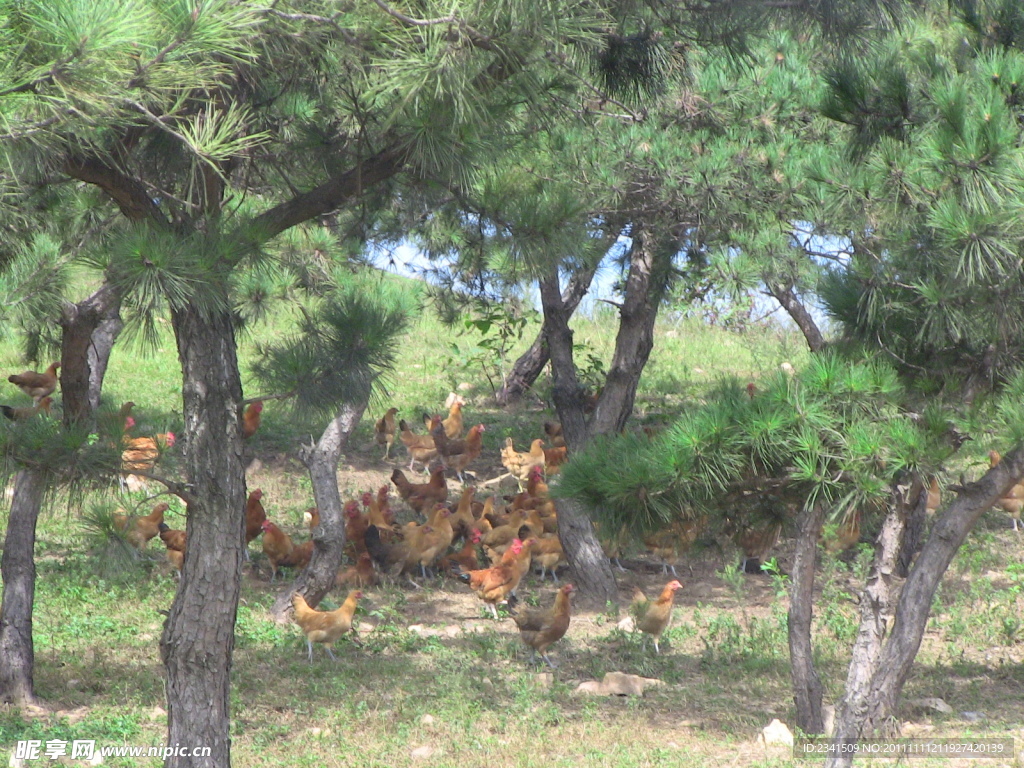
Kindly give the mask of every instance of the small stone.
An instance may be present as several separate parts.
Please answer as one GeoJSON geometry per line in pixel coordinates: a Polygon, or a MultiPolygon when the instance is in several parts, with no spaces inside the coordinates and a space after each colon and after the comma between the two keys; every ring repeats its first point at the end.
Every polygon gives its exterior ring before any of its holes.
{"type": "Polygon", "coordinates": [[[68,688],[73,690],[79,688],[82,682],[78,679],[70,679],[65,683],[68,688]]]}
{"type": "Polygon", "coordinates": [[[976,711],[965,711],[960,713],[961,718],[969,722],[979,722],[985,719],[984,713],[976,711]]]}
{"type": "Polygon", "coordinates": [[[419,721],[421,725],[430,726],[435,723],[435,719],[432,715],[428,714],[424,714],[419,721]]]}
{"type": "Polygon", "coordinates": [[[761,734],[761,738],[765,746],[781,745],[782,746],[792,747],[794,743],[794,739],[792,731],[783,723],[777,719],[773,719],[770,724],[763,729],[761,734]]]}
{"type": "Polygon", "coordinates": [[[550,689],[554,680],[553,674],[546,672],[535,674],[534,680],[536,687],[543,689],[550,689]]]}
{"type": "Polygon", "coordinates": [[[457,387],[458,390],[462,392],[472,389],[472,384],[468,382],[461,382],[457,387]]]}
{"type": "Polygon", "coordinates": [[[411,751],[410,756],[414,759],[420,760],[429,758],[433,756],[435,752],[434,748],[428,745],[424,745],[411,751]]]}
{"type": "Polygon", "coordinates": [[[914,699],[909,702],[912,706],[921,709],[930,710],[944,714],[949,714],[953,713],[952,707],[940,698],[933,697],[928,698],[914,699]]]}
{"type": "Polygon", "coordinates": [[[312,727],[308,729],[308,733],[312,736],[317,737],[322,734],[322,729],[319,727],[312,727]]]}
{"type": "Polygon", "coordinates": [[[635,621],[633,617],[628,616],[618,621],[617,628],[622,631],[629,633],[633,632],[635,628],[635,621]]]}
{"type": "Polygon", "coordinates": [[[481,685],[488,688],[493,688],[494,684],[492,680],[487,677],[481,678],[481,685]]]}
{"type": "Polygon", "coordinates": [[[87,761],[89,765],[95,766],[102,765],[104,761],[103,755],[99,751],[95,751],[92,756],[87,761]]]}
{"type": "Polygon", "coordinates": [[[453,638],[457,636],[462,633],[462,628],[456,625],[449,625],[443,628],[443,634],[449,638],[453,638]]]}

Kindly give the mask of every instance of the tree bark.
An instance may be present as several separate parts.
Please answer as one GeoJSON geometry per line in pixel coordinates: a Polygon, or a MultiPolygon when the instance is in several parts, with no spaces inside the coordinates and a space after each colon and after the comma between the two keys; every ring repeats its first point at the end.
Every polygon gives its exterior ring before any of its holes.
{"type": "Polygon", "coordinates": [[[246,496],[239,414],[243,400],[232,320],[228,314],[190,307],[171,311],[183,376],[183,409],[186,437],[184,455],[189,481],[187,529],[188,543],[179,587],[161,638],[161,655],[167,669],[168,743],[211,748],[209,757],[171,756],[165,759],[166,768],[221,768],[230,765],[230,673],[244,549],[244,511],[246,496]]]}
{"type": "Polygon", "coordinates": [[[60,322],[62,327],[61,386],[65,421],[69,423],[91,419],[92,413],[99,407],[103,381],[113,346],[123,326],[119,313],[121,301],[119,295],[109,285],[105,284],[90,297],[78,303],[65,305],[60,322]]]}
{"type": "MultiPolygon", "coordinates": [[[[506,406],[518,400],[532,387],[550,358],[546,340],[546,325],[547,321],[546,317],[536,338],[528,350],[516,360],[502,388],[497,394],[496,399],[499,405],[506,406]]],[[[570,278],[565,290],[561,295],[561,303],[569,320],[588,291],[596,271],[596,266],[574,274],[570,278]]],[[[545,279],[558,284],[558,266],[549,272],[545,279]]]]}
{"type": "MultiPolygon", "coordinates": [[[[937,517],[928,539],[913,566],[899,597],[890,634],[884,644],[883,606],[890,589],[888,576],[896,569],[902,527],[906,517],[906,497],[897,497],[891,506],[876,546],[876,558],[862,602],[862,622],[849,670],[846,692],[837,712],[833,739],[849,742],[870,735],[891,716],[923,638],[936,589],[955,554],[978,519],[1024,475],[1024,448],[1018,446],[977,482],[965,485],[954,501],[937,517]]],[[[852,755],[837,755],[827,759],[826,768],[846,768],[852,764],[852,755]]]]}
{"type": "Polygon", "coordinates": [[[316,444],[301,448],[300,457],[309,471],[315,500],[320,513],[321,525],[313,531],[314,551],[310,564],[289,587],[279,594],[271,610],[271,615],[278,623],[285,620],[291,607],[291,594],[300,592],[314,608],[332,587],[341,563],[345,537],[342,501],[337,482],[337,471],[341,456],[353,431],[358,424],[367,405],[367,400],[354,404],[346,404],[329,424],[316,444]]]}
{"type": "Polygon", "coordinates": [[[540,290],[544,319],[544,332],[552,364],[553,397],[562,428],[563,436],[570,451],[584,446],[587,439],[587,427],[584,412],[584,392],[578,381],[573,356],[573,333],[568,323],[570,315],[562,297],[556,272],[545,276],[540,282],[540,290]]]}
{"type": "Polygon", "coordinates": [[[825,342],[820,330],[811,315],[796,294],[791,285],[785,286],[777,282],[765,279],[765,283],[770,293],[788,313],[803,335],[811,352],[817,352],[825,346],[825,342]]]}
{"type": "Polygon", "coordinates": [[[788,636],[791,664],[791,676],[797,713],[797,726],[806,734],[820,734],[824,732],[822,709],[823,686],[814,666],[812,640],[813,596],[817,543],[823,527],[824,511],[822,505],[815,504],[812,508],[801,510],[794,563],[791,580],[790,605],[788,616],[788,636]]]}
{"type": "Polygon", "coordinates": [[[666,284],[665,274],[667,250],[649,230],[638,224],[633,227],[630,261],[613,356],[605,383],[593,414],[587,426],[586,442],[596,435],[620,433],[632,414],[640,376],[654,346],[653,330],[666,284]]]}
{"type": "Polygon", "coordinates": [[[0,604],[0,700],[20,706],[36,703],[33,678],[34,668],[34,650],[32,630],[35,577],[34,550],[37,522],[47,483],[44,472],[32,469],[23,469],[16,475],[14,493],[0,566],[3,582],[2,604],[0,604]]]}
{"type": "Polygon", "coordinates": [[[597,610],[604,610],[608,604],[618,604],[618,591],[609,560],[605,555],[595,532],[591,519],[580,502],[574,499],[558,499],[558,530],[561,543],[570,567],[574,586],[579,590],[578,604],[597,610]]]}

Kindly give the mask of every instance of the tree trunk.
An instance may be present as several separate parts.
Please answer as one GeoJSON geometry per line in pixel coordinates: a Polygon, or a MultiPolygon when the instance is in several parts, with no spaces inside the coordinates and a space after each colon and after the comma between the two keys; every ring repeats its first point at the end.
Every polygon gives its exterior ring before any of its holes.
{"type": "Polygon", "coordinates": [[[613,356],[605,383],[593,414],[587,426],[586,442],[596,435],[615,434],[622,431],[632,413],[639,380],[654,345],[653,329],[665,287],[665,260],[669,253],[663,244],[658,243],[656,237],[640,225],[634,225],[628,272],[613,356]]]}
{"type": "Polygon", "coordinates": [[[573,333],[568,323],[569,315],[559,288],[557,273],[545,276],[540,282],[540,291],[544,317],[544,332],[552,364],[553,397],[567,447],[570,451],[583,447],[587,439],[583,397],[584,393],[577,378],[573,355],[573,333]]]}
{"type": "Polygon", "coordinates": [[[20,706],[36,703],[33,680],[34,654],[32,623],[35,579],[34,548],[37,522],[46,487],[46,475],[38,470],[24,469],[16,475],[14,492],[0,567],[3,582],[2,603],[0,607],[0,700],[20,706]]]}
{"type": "Polygon", "coordinates": [[[770,293],[783,307],[800,330],[812,352],[817,352],[825,346],[825,341],[813,318],[794,291],[792,286],[784,286],[779,283],[765,279],[765,283],[770,293]]]}
{"type": "MultiPolygon", "coordinates": [[[[904,488],[891,506],[879,538],[875,564],[862,600],[862,622],[849,670],[846,692],[837,712],[834,739],[848,742],[870,735],[891,716],[922,640],[936,590],[953,557],[978,519],[1024,475],[1024,448],[1018,446],[977,482],[966,485],[953,502],[937,518],[900,594],[889,636],[883,645],[883,607],[890,594],[887,574],[893,573],[898,555],[901,531],[906,516],[904,488]]],[[[852,756],[829,757],[825,768],[846,768],[852,764],[852,756]]]]}
{"type": "Polygon", "coordinates": [[[280,623],[285,620],[291,607],[291,596],[295,591],[303,594],[309,604],[315,607],[332,587],[341,563],[345,537],[342,501],[337,482],[337,470],[341,456],[353,431],[362,417],[368,401],[364,400],[356,404],[343,406],[339,413],[328,425],[317,444],[303,447],[299,455],[309,471],[315,500],[320,513],[321,525],[313,531],[314,551],[310,564],[289,587],[279,594],[271,610],[272,617],[280,623]]]}
{"type": "Polygon", "coordinates": [[[230,765],[230,673],[244,549],[244,511],[246,496],[240,423],[242,395],[232,320],[227,313],[205,313],[194,307],[171,311],[183,375],[184,455],[189,481],[187,529],[188,543],[178,592],[172,605],[161,640],[161,655],[167,669],[168,743],[211,748],[208,757],[169,756],[165,761],[166,768],[223,768],[230,765]]]}
{"type": "MultiPolygon", "coordinates": [[[[506,406],[522,397],[533,385],[542,372],[550,357],[546,341],[546,316],[545,321],[529,349],[515,361],[502,389],[497,393],[496,399],[499,405],[506,406]]],[[[572,275],[565,290],[561,295],[561,300],[567,319],[571,317],[588,291],[596,270],[595,266],[572,275]]],[[[558,286],[558,268],[556,265],[545,278],[558,286]]]]}
{"type": "Polygon", "coordinates": [[[791,583],[790,604],[788,615],[788,634],[791,663],[791,673],[797,716],[797,726],[806,734],[820,734],[824,732],[822,709],[823,686],[813,663],[812,633],[814,575],[818,541],[823,526],[824,508],[817,504],[801,512],[791,583]]]}
{"type": "Polygon", "coordinates": [[[104,285],[83,302],[65,305],[60,322],[62,327],[61,386],[65,421],[69,423],[91,419],[92,413],[99,407],[103,381],[113,345],[123,326],[120,316],[120,296],[108,285],[104,285]]]}
{"type": "Polygon", "coordinates": [[[580,591],[578,604],[597,610],[604,610],[609,603],[614,604],[618,603],[618,591],[609,560],[605,555],[595,532],[591,519],[580,502],[574,499],[558,499],[558,527],[559,537],[568,561],[574,586],[580,591]]]}

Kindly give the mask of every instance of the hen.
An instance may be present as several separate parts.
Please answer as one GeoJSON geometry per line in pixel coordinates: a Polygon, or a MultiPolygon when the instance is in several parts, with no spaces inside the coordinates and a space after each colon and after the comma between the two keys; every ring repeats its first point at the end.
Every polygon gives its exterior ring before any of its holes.
{"type": "MultiPolygon", "coordinates": [[[[433,438],[429,435],[418,435],[412,432],[405,421],[401,420],[399,424],[399,438],[408,451],[410,458],[409,471],[413,471],[414,462],[418,462],[426,468],[427,464],[437,456],[437,451],[433,438]]],[[[431,423],[431,429],[439,423],[439,417],[434,416],[431,423]]]]}
{"type": "Polygon", "coordinates": [[[390,457],[390,451],[395,439],[396,431],[395,415],[399,412],[397,408],[392,407],[388,409],[383,417],[375,423],[375,442],[379,445],[386,445],[385,453],[382,458],[386,460],[390,457]]]}
{"type": "Polygon", "coordinates": [[[644,544],[651,553],[661,561],[663,575],[670,570],[674,576],[678,576],[675,567],[680,555],[689,550],[708,522],[706,516],[695,520],[689,520],[677,522],[667,528],[650,535],[644,538],[644,544]]]}
{"type": "MultiPolygon", "coordinates": [[[[1024,508],[1024,484],[1015,484],[1006,494],[1006,495],[995,502],[993,506],[1003,510],[1011,517],[1014,532],[1018,531],[1018,523],[1021,519],[1021,513],[1024,508]]],[[[1001,461],[1001,455],[995,450],[989,451],[990,466],[995,468],[1001,461]]]]}
{"type": "Polygon", "coordinates": [[[562,430],[562,425],[558,422],[549,422],[545,421],[543,425],[544,431],[550,441],[552,446],[556,448],[565,446],[565,442],[562,430]]]}
{"type": "MultiPolygon", "coordinates": [[[[124,450],[121,455],[123,480],[130,490],[137,490],[145,485],[145,479],[138,474],[150,472],[163,451],[174,446],[176,441],[174,433],[159,433],[154,437],[144,437],[132,438],[126,435],[123,439],[124,450]]],[[[127,422],[129,427],[134,424],[134,420],[129,416],[127,422]]]]}
{"type": "MultiPolygon", "coordinates": [[[[664,587],[656,601],[650,602],[639,588],[635,590],[631,607],[631,611],[635,620],[635,627],[647,635],[652,636],[656,653],[660,654],[659,641],[660,637],[670,622],[675,592],[683,586],[679,581],[673,580],[664,587]]],[[[643,643],[646,648],[646,636],[643,643]]]]}
{"type": "Polygon", "coordinates": [[[43,373],[27,370],[20,374],[13,374],[8,377],[8,381],[14,384],[33,399],[33,405],[38,406],[41,400],[55,391],[58,380],[56,372],[61,366],[59,362],[54,362],[43,373]]]}
{"type": "Polygon", "coordinates": [[[498,565],[488,569],[464,571],[456,566],[456,574],[458,578],[468,584],[478,597],[488,605],[496,621],[498,617],[496,604],[507,599],[517,586],[524,572],[523,561],[529,568],[529,547],[516,538],[505,553],[498,565]]]}
{"type": "Polygon", "coordinates": [[[166,523],[161,522],[158,526],[159,531],[159,535],[166,548],[167,559],[176,570],[180,573],[183,563],[187,540],[187,535],[185,531],[171,529],[166,523]]]}
{"type": "Polygon", "coordinates": [[[278,570],[282,567],[288,567],[303,569],[308,565],[312,555],[314,543],[309,540],[298,546],[294,545],[290,537],[271,521],[264,521],[261,527],[263,534],[263,550],[271,565],[272,573],[271,584],[275,581],[278,570]]]}
{"type": "Polygon", "coordinates": [[[363,551],[359,556],[355,564],[345,569],[339,569],[335,579],[335,587],[352,586],[363,588],[378,584],[378,575],[373,566],[372,560],[368,552],[363,551]]]}
{"type": "Polygon", "coordinates": [[[425,483],[411,483],[406,477],[402,471],[396,468],[390,477],[401,497],[413,510],[424,515],[426,509],[432,509],[434,503],[447,501],[448,490],[443,467],[439,467],[432,472],[429,481],[425,483]]]}
{"type": "Polygon", "coordinates": [[[261,413],[264,406],[262,400],[255,400],[247,406],[243,413],[242,420],[242,433],[243,439],[251,438],[259,428],[261,424],[261,413]]]}
{"type": "Polygon", "coordinates": [[[161,529],[164,519],[164,514],[169,508],[168,503],[158,503],[148,515],[132,518],[122,514],[113,514],[113,524],[115,528],[125,532],[125,537],[129,544],[139,550],[144,549],[150,540],[160,534],[161,529]]]}
{"type": "MultiPolygon", "coordinates": [[[[247,499],[245,510],[245,543],[247,545],[261,534],[263,524],[267,519],[266,513],[261,501],[263,494],[262,490],[258,488],[251,491],[247,499]]],[[[249,560],[248,546],[246,546],[245,555],[249,560]]]]}
{"type": "Polygon", "coordinates": [[[344,634],[353,630],[352,621],[358,601],[363,596],[361,591],[355,590],[350,592],[341,606],[333,611],[325,612],[316,610],[310,607],[302,595],[296,592],[291,596],[294,612],[293,619],[306,636],[307,642],[309,663],[312,664],[313,652],[313,643],[321,643],[332,660],[337,660],[330,647],[336,641],[344,634]]]}
{"type": "Polygon", "coordinates": [[[570,583],[558,589],[553,606],[549,610],[512,608],[512,616],[519,630],[522,641],[532,649],[531,661],[539,654],[550,667],[556,667],[546,653],[547,649],[565,635],[570,623],[570,595],[575,589],[570,583]]]}
{"type": "Polygon", "coordinates": [[[41,413],[51,415],[52,398],[48,396],[41,398],[38,404],[33,406],[13,407],[6,405],[0,405],[0,412],[2,412],[3,416],[12,421],[16,421],[29,419],[41,413]]]}
{"type": "Polygon", "coordinates": [[[465,439],[459,440],[450,439],[445,433],[444,428],[438,424],[431,432],[438,453],[447,467],[455,470],[460,482],[464,482],[462,472],[469,464],[479,456],[482,450],[482,435],[485,430],[484,425],[479,424],[471,428],[465,439]]]}

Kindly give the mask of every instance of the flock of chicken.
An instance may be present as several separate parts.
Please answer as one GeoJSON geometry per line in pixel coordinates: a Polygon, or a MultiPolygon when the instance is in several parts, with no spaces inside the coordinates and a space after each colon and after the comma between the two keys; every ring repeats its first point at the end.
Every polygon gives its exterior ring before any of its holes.
{"type": "MultiPolygon", "coordinates": [[[[467,584],[498,620],[498,604],[507,604],[524,642],[550,665],[547,649],[564,635],[569,625],[571,585],[560,586],[553,604],[545,610],[519,606],[515,591],[532,566],[558,583],[557,569],[566,561],[557,532],[557,510],[544,478],[558,472],[567,455],[559,424],[543,424],[550,448],[536,438],[526,452],[517,451],[509,437],[499,455],[504,468],[519,484],[520,492],[511,497],[478,499],[476,487],[465,485],[459,499],[450,503],[446,470],[463,482],[468,466],[480,456],[485,425],[477,424],[464,432],[461,398],[453,397],[446,417],[424,417],[426,432],[417,434],[391,407],[375,425],[375,439],[389,459],[396,437],[408,451],[410,472],[418,462],[430,475],[425,482],[412,482],[400,468],[393,471],[390,479],[401,499],[418,518],[399,526],[389,503],[390,485],[344,504],[346,553],[353,564],[338,571],[335,583],[338,588],[354,587],[336,611],[316,611],[299,594],[293,595],[294,619],[306,635],[311,661],[313,643],[323,644],[333,659],[330,645],[352,628],[352,618],[363,589],[375,585],[383,578],[404,578],[417,587],[413,574],[426,578],[429,571],[453,576],[467,584]]],[[[298,544],[266,515],[261,488],[250,492],[245,509],[246,558],[249,543],[262,536],[262,550],[270,565],[272,583],[281,568],[304,569],[313,555],[313,539],[298,544]]],[[[185,531],[171,529],[163,520],[169,505],[160,502],[147,515],[131,517],[119,509],[112,521],[129,545],[141,550],[157,535],[165,545],[168,562],[180,572],[187,542],[185,531]]],[[[175,435],[169,432],[150,437],[132,437],[131,401],[120,409],[124,424],[121,473],[130,486],[151,470],[161,451],[174,445],[175,435]]],[[[662,564],[662,573],[676,575],[675,565],[707,526],[706,517],[677,523],[644,539],[645,546],[662,564]]],[[[8,378],[34,400],[31,407],[0,406],[5,418],[19,420],[50,413],[59,362],[40,373],[27,371],[8,378]]],[[[638,591],[633,600],[634,626],[654,639],[655,652],[670,617],[674,594],[682,585],[673,579],[652,602],[638,591]]],[[[779,538],[782,523],[774,522],[759,526],[736,526],[729,532],[747,560],[761,560],[779,538]]],[[[1016,532],[1024,503],[1024,485],[1016,485],[995,505],[1010,514],[1016,532]]],[[[828,549],[848,548],[860,539],[859,516],[841,524],[828,549]]],[[[248,439],[259,429],[263,402],[251,401],[241,415],[242,436],[248,439]]],[[[617,564],[622,534],[601,535],[607,553],[617,564]]],[[[938,481],[934,477],[928,490],[928,512],[933,512],[939,505],[938,481]]],[[[304,515],[311,531],[321,523],[315,506],[304,515]]],[[[1000,463],[999,453],[989,451],[990,466],[1000,463]]]]}

